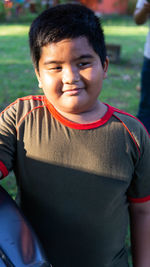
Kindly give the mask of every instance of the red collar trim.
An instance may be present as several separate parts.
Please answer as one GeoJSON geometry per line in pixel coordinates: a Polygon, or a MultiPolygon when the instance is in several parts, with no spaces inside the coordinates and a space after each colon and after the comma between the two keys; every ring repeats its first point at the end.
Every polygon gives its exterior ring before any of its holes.
{"type": "Polygon", "coordinates": [[[49,111],[53,116],[54,118],[64,125],[71,128],[80,130],[84,130],[96,128],[103,125],[104,124],[110,119],[114,111],[112,107],[107,104],[105,104],[108,108],[108,109],[105,115],[97,121],[92,123],[83,124],[79,124],[68,120],[61,115],[47,99],[45,96],[44,100],[45,104],[47,107],[49,111]]]}

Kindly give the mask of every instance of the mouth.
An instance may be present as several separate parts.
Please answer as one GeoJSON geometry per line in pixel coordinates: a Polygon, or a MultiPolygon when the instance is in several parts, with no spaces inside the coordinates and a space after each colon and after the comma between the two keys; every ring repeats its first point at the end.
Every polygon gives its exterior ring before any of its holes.
{"type": "Polygon", "coordinates": [[[74,88],[70,89],[67,89],[63,91],[63,94],[70,95],[76,95],[80,94],[80,92],[84,89],[82,88],[74,88]]]}

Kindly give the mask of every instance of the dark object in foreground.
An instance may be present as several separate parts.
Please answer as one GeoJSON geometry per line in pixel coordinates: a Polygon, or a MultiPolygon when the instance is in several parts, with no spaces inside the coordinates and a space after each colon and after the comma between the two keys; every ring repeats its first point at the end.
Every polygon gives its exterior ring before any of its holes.
{"type": "Polygon", "coordinates": [[[31,267],[29,266],[36,267],[49,267],[51,266],[47,261],[44,255],[43,251],[35,234],[29,225],[27,221],[16,204],[11,198],[7,192],[0,186],[0,267],[31,267]]]}

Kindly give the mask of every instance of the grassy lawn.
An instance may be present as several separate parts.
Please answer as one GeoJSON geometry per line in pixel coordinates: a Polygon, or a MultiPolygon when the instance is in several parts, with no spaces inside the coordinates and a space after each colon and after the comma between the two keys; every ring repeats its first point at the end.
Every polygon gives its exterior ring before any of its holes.
{"type": "Polygon", "coordinates": [[[132,115],[136,115],[137,110],[139,101],[139,91],[137,90],[140,80],[140,74],[143,57],[143,49],[147,31],[147,26],[136,26],[131,18],[124,19],[116,20],[108,19],[104,21],[104,27],[106,38],[106,43],[121,44],[121,58],[119,64],[110,64],[108,75],[108,79],[105,80],[102,94],[101,96],[103,100],[111,104],[132,114],[132,115]]]}
{"type": "MultiPolygon", "coordinates": [[[[106,17],[103,21],[104,30],[106,37],[106,43],[121,44],[121,57],[119,63],[115,64],[110,64],[108,73],[108,77],[104,82],[103,90],[101,94],[101,100],[126,111],[136,116],[138,106],[140,93],[137,89],[140,81],[140,74],[143,56],[143,49],[147,31],[147,26],[136,26],[131,17],[119,17],[106,17]]],[[[38,87],[38,84],[35,77],[29,53],[28,42],[28,37],[29,23],[18,24],[4,23],[0,25],[0,79],[1,83],[0,90],[0,110],[3,110],[6,106],[17,98],[26,95],[42,93],[38,87]]],[[[15,197],[16,189],[15,181],[12,173],[0,183],[7,189],[12,196],[15,197]]],[[[127,242],[129,244],[128,239],[127,242]]]]}

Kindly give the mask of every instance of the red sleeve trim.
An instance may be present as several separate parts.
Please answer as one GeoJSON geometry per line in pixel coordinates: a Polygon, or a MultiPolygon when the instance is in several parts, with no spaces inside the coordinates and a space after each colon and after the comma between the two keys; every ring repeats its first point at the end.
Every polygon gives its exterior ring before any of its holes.
{"type": "Polygon", "coordinates": [[[2,161],[0,161],[0,169],[3,175],[3,177],[2,178],[7,176],[9,172],[8,171],[6,167],[2,161]]]}
{"type": "Polygon", "coordinates": [[[23,101],[32,99],[35,100],[43,101],[43,100],[45,96],[43,95],[31,95],[23,97],[16,99],[19,100],[23,101]]]}
{"type": "Polygon", "coordinates": [[[33,99],[34,100],[38,100],[43,101],[44,97],[44,95],[37,95],[39,96],[29,95],[31,96],[27,96],[20,98],[17,99],[5,108],[0,114],[0,116],[8,109],[13,105],[19,101],[19,100],[23,101],[33,99]]]}
{"type": "Polygon", "coordinates": [[[13,102],[9,105],[0,113],[0,117],[1,117],[3,113],[13,105],[18,102],[18,98],[17,100],[13,102]]]}
{"type": "Polygon", "coordinates": [[[74,129],[81,130],[93,129],[98,127],[106,123],[111,117],[114,111],[109,105],[105,104],[108,108],[108,109],[105,115],[97,121],[96,122],[84,124],[80,124],[70,121],[61,115],[55,108],[47,99],[45,96],[44,100],[45,104],[49,111],[53,116],[53,117],[61,123],[66,126],[74,129]]]}
{"type": "Polygon", "coordinates": [[[19,127],[22,122],[26,117],[27,116],[35,110],[41,108],[42,108],[46,105],[43,105],[35,107],[25,114],[21,119],[16,126],[16,131],[17,131],[19,127]]]}
{"type": "Polygon", "coordinates": [[[136,203],[143,203],[149,201],[150,201],[150,196],[146,196],[148,197],[140,198],[136,198],[128,197],[129,202],[136,203]]]}
{"type": "MultiPolygon", "coordinates": [[[[136,147],[138,151],[139,156],[139,158],[141,154],[139,146],[135,139],[133,135],[125,124],[117,115],[113,114],[122,124],[127,131],[131,137],[136,146],[136,147]]],[[[128,115],[129,114],[123,113],[124,114],[128,115]]],[[[120,113],[122,113],[121,111],[120,113]]]]}
{"type": "Polygon", "coordinates": [[[127,115],[130,117],[131,117],[138,121],[144,128],[149,136],[150,138],[150,135],[143,123],[136,117],[128,113],[113,107],[114,111],[115,112],[116,112],[127,115]]]}
{"type": "MultiPolygon", "coordinates": [[[[17,99],[5,108],[0,114],[0,116],[8,109],[13,105],[17,103],[18,101],[22,101],[31,100],[31,99],[36,100],[43,101],[45,97],[44,95],[34,95],[36,96],[32,95],[27,96],[23,97],[17,99]]],[[[34,110],[45,106],[46,105],[43,105],[35,107],[25,114],[23,118],[21,118],[21,119],[18,123],[16,127],[16,132],[18,128],[22,121],[24,120],[26,116],[34,110]]]]}

